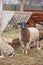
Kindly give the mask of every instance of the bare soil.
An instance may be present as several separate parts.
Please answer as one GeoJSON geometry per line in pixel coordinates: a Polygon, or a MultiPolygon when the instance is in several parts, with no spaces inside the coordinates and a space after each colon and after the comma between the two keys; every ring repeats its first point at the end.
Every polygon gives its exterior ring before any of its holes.
{"type": "MultiPolygon", "coordinates": [[[[21,53],[21,49],[22,49],[20,45],[18,45],[14,47],[15,48],[15,51],[16,52],[14,57],[5,57],[5,58],[0,58],[0,65],[43,65],[43,49],[38,50],[36,48],[33,48],[29,50],[27,55],[21,53]]],[[[43,40],[40,42],[42,47],[43,47],[43,40]]],[[[9,36],[9,34],[7,36],[9,36]]],[[[11,38],[11,35],[10,35],[11,38]]],[[[12,35],[13,38],[13,35],[12,35]]],[[[5,34],[4,34],[5,35],[5,34]]],[[[6,36],[5,36],[6,37],[6,36]]]]}
{"type": "Polygon", "coordinates": [[[10,57],[0,58],[0,65],[43,65],[43,49],[38,50],[35,48],[30,49],[30,52],[29,50],[27,55],[21,53],[21,48],[22,50],[21,46],[17,46],[16,48],[15,46],[15,52],[16,52],[14,57],[10,57]]]}

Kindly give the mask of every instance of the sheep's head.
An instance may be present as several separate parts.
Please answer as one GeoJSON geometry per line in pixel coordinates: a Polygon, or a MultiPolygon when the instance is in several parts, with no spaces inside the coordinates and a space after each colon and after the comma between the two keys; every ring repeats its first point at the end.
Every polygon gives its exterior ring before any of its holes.
{"type": "Polygon", "coordinates": [[[22,23],[18,23],[16,24],[20,25],[21,29],[24,29],[22,30],[26,29],[27,25],[28,24],[30,23],[24,22],[20,22],[22,23]]]}

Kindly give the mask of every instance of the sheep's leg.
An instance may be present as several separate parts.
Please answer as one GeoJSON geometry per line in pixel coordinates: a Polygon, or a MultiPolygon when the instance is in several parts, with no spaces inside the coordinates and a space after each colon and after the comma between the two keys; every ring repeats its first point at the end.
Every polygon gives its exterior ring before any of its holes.
{"type": "Polygon", "coordinates": [[[28,50],[30,50],[30,48],[31,38],[29,43],[27,43],[26,47],[26,51],[25,53],[27,56],[28,50]]]}
{"type": "Polygon", "coordinates": [[[24,54],[24,48],[22,48],[22,54],[24,54]]]}
{"type": "Polygon", "coordinates": [[[22,51],[23,55],[24,53],[24,51],[25,47],[22,41],[21,40],[22,51]]]}
{"type": "Polygon", "coordinates": [[[39,40],[37,40],[37,49],[41,49],[39,40]]]}
{"type": "Polygon", "coordinates": [[[26,47],[26,51],[25,53],[27,56],[28,50],[30,50],[30,44],[27,44],[26,47]]]}
{"type": "Polygon", "coordinates": [[[36,41],[33,41],[33,43],[32,47],[35,48],[36,46],[36,41]]]}
{"type": "Polygon", "coordinates": [[[5,58],[2,54],[0,57],[1,58],[5,58]]]}
{"type": "Polygon", "coordinates": [[[22,44],[22,52],[24,55],[25,48],[24,44],[23,46],[22,44]]]}
{"type": "Polygon", "coordinates": [[[1,53],[1,54],[0,58],[4,58],[4,56],[2,52],[1,53]]]}

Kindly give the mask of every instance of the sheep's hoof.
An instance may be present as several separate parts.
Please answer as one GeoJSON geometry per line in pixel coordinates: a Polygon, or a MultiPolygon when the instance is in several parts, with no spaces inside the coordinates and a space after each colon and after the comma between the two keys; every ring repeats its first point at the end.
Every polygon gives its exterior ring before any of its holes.
{"type": "Polygon", "coordinates": [[[26,50],[25,55],[27,55],[28,51],[29,50],[26,50]]]}
{"type": "Polygon", "coordinates": [[[39,50],[42,48],[40,47],[36,48],[39,50]]]}
{"type": "Polygon", "coordinates": [[[0,56],[0,58],[6,58],[3,56],[4,55],[0,56]]]}
{"type": "Polygon", "coordinates": [[[24,54],[27,55],[27,53],[24,54]]]}

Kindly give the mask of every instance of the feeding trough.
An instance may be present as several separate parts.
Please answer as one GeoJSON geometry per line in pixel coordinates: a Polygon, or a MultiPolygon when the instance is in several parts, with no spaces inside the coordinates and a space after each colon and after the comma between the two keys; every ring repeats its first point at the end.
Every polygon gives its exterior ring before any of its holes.
{"type": "Polygon", "coordinates": [[[10,21],[13,22],[17,22],[18,23],[23,21],[27,22],[30,17],[32,14],[32,12],[28,12],[20,11],[7,11],[3,10],[1,14],[1,20],[2,18],[0,29],[0,33],[2,33],[5,29],[10,21]],[[13,20],[12,21],[12,19],[13,19],[13,20]]]}

